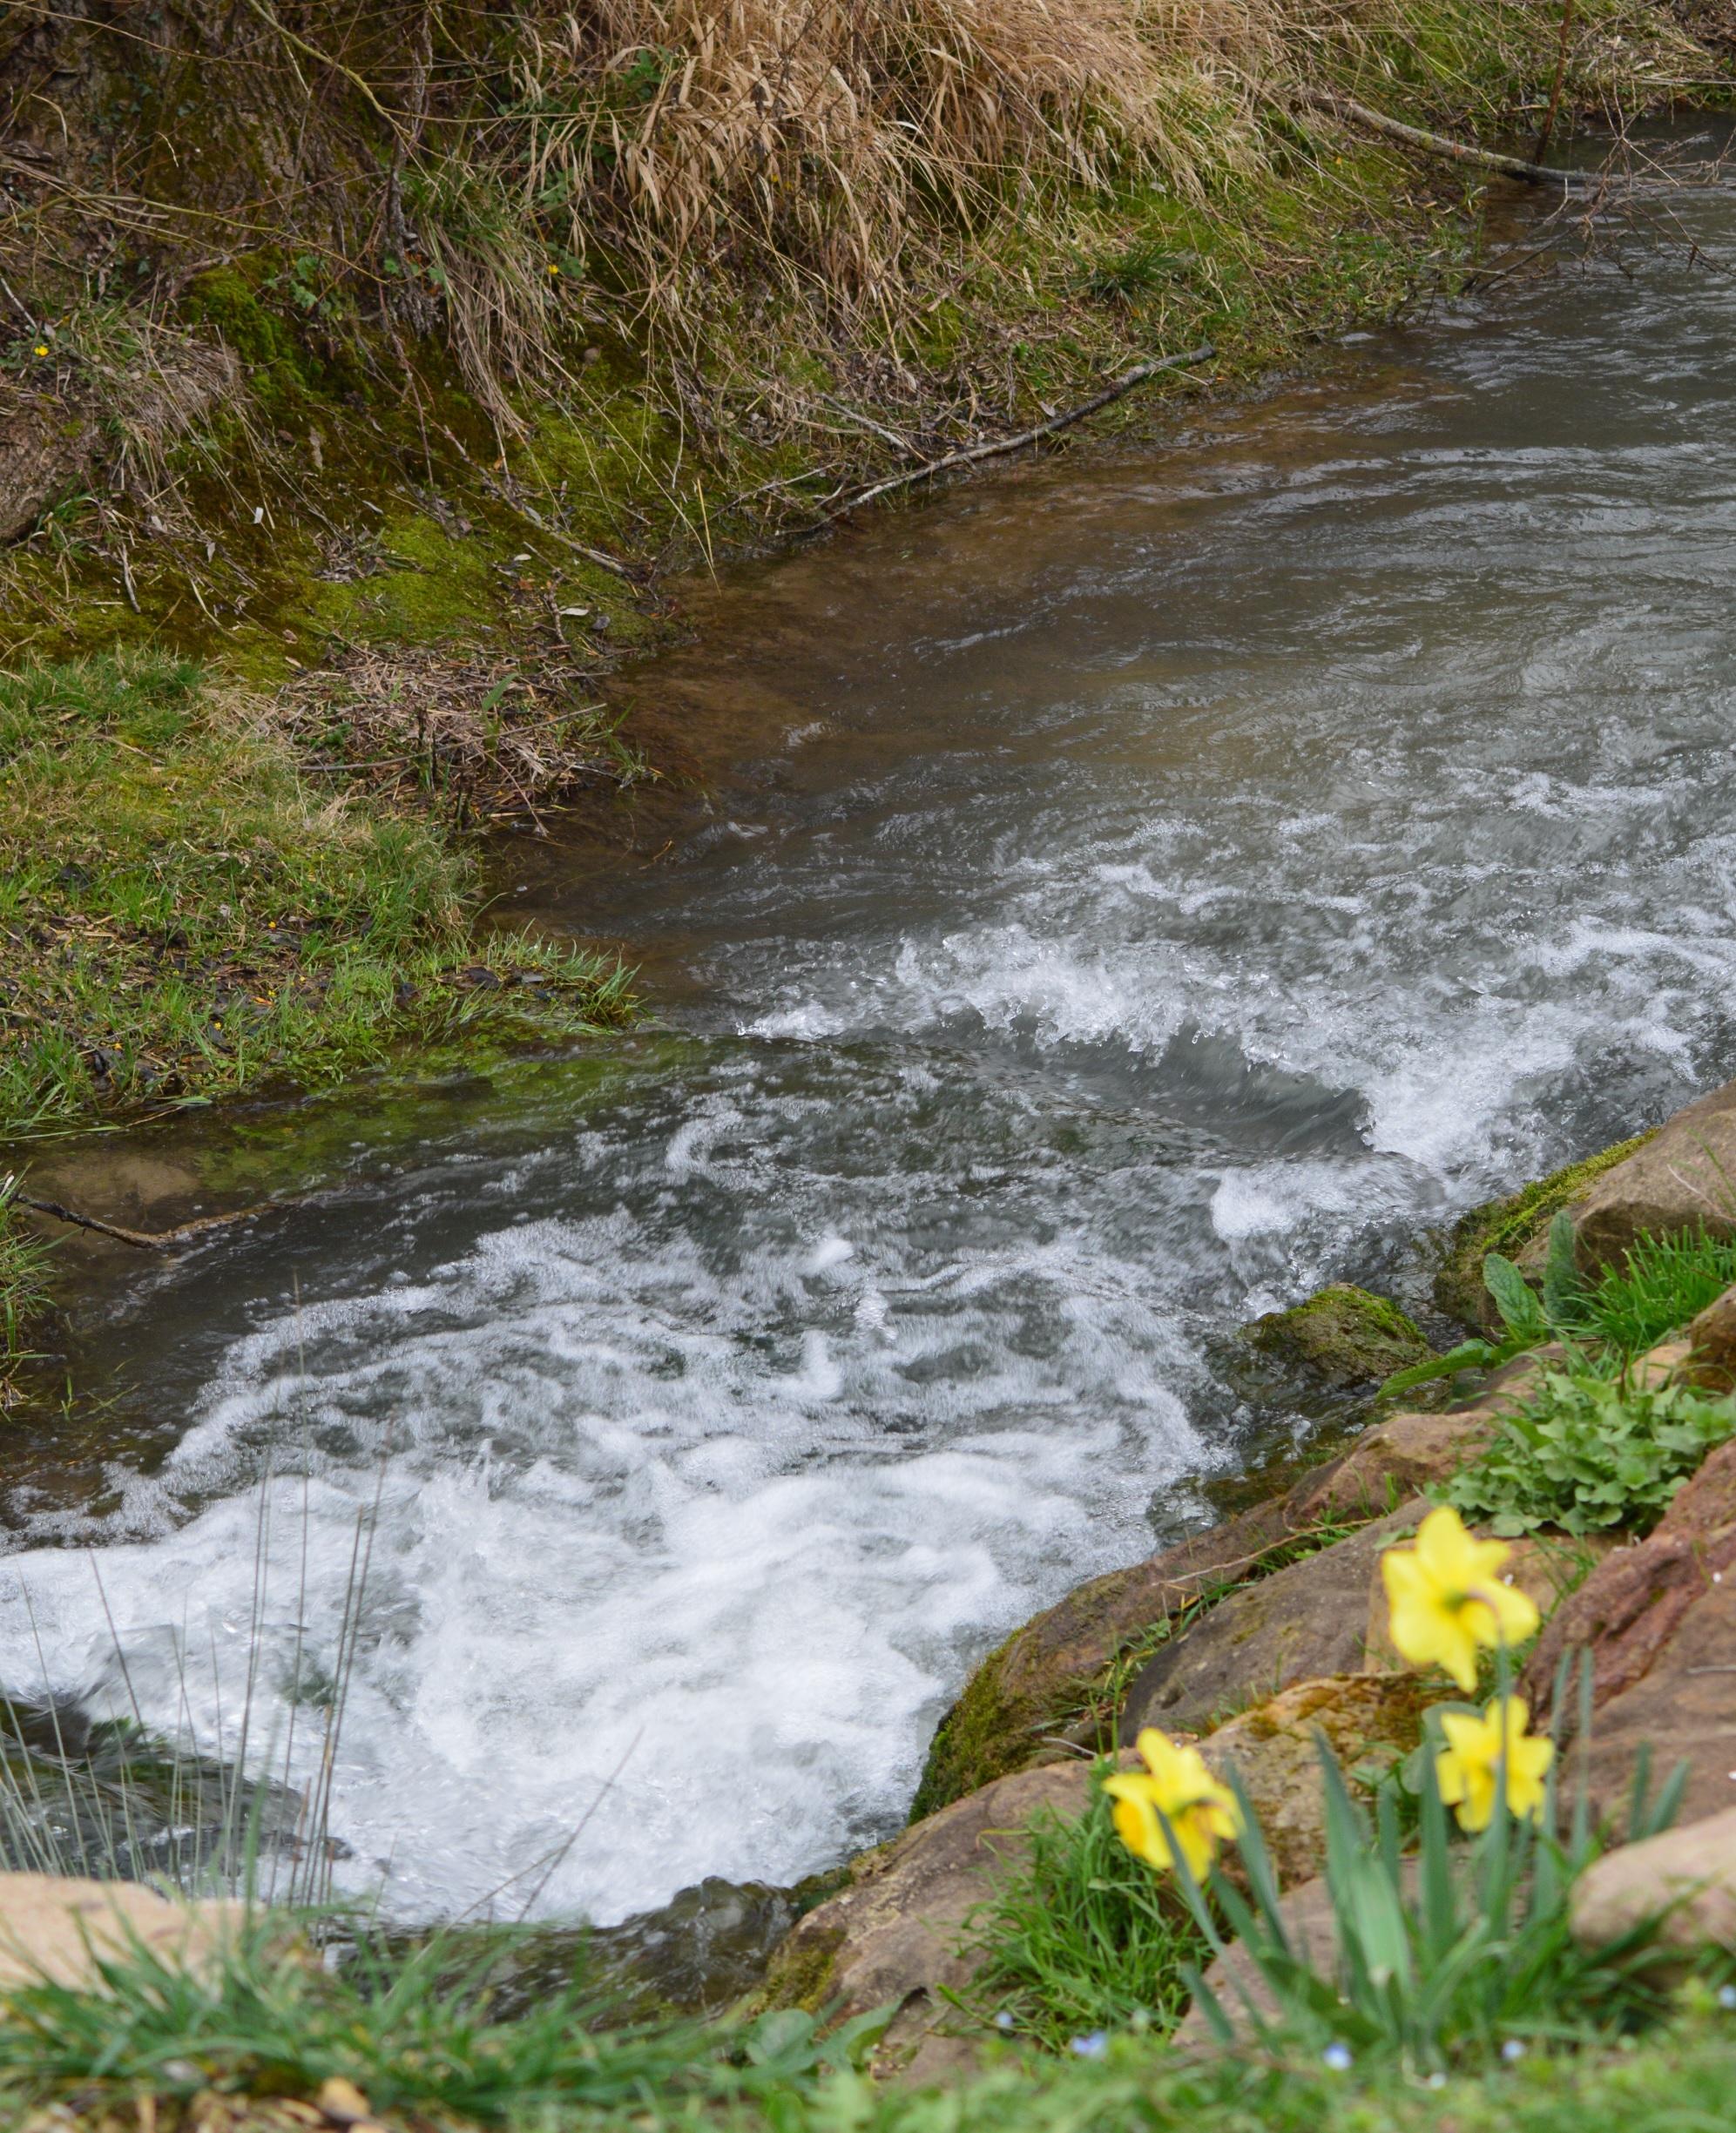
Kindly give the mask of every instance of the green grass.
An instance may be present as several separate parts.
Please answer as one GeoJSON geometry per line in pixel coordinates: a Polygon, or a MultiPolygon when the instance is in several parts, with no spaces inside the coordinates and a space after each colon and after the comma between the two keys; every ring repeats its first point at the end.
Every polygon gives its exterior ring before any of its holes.
{"type": "Polygon", "coordinates": [[[1028,1826],[1026,1859],[971,1922],[972,1942],[981,1956],[970,1997],[973,2008],[1052,2049],[1065,2050],[1075,2036],[1106,2028],[1171,2030],[1185,2010],[1189,1995],[1180,1970],[1200,1956],[1205,1942],[1174,1893],[1130,1853],[1113,1830],[1107,1798],[1095,1788],[1087,1812],[1071,1821],[1041,1814],[1028,1826]]]}
{"type": "Polygon", "coordinates": [[[101,1994],[44,1986],[9,1992],[0,2019],[0,2115],[28,2125],[30,2109],[61,2102],[50,2124],[132,2129],[145,2122],[138,2098],[156,2099],[162,2133],[199,2123],[290,2124],[245,2116],[247,2098],[308,2097],[334,2076],[353,2082],[393,2126],[512,2128],[514,2133],[1578,2133],[1618,2124],[1649,2133],[1728,2133],[1736,2089],[1736,2020],[1708,1986],[1690,1985],[1672,2022],[1638,2035],[1533,2044],[1516,2060],[1432,2076],[1389,2055],[1361,2055],[1336,2072],[1314,2049],[1175,2053],[1151,2030],[1108,2036],[1090,2057],[989,2044],[984,2071],[943,2090],[870,2080],[848,2065],[862,2036],[818,2041],[810,2021],[787,2010],[746,2027],[611,2028],[581,1980],[509,2018],[491,1997],[510,1934],[481,1955],[438,1941],[392,1955],[366,1945],[337,1973],[283,1952],[282,1941],[260,1927],[244,1936],[218,1977],[201,1983],[142,1958],[108,1963],[101,1994]]]}
{"type": "Polygon", "coordinates": [[[1700,1233],[1642,1237],[1625,1255],[1623,1269],[1605,1268],[1594,1288],[1583,1291],[1568,1304],[1563,1315],[1573,1331],[1626,1357],[1638,1355],[1681,1329],[1736,1281],[1736,1242],[1700,1233]]]}
{"type": "Polygon", "coordinates": [[[321,791],[252,703],[215,686],[190,663],[145,653],[30,668],[0,678],[0,1131],[10,1138],[166,1109],[274,1082],[312,1087],[383,1062],[399,1045],[565,1037],[623,1020],[631,1006],[625,975],[611,957],[514,938],[473,935],[483,898],[476,856],[435,821],[321,791]]]}
{"type": "Polygon", "coordinates": [[[99,1990],[78,1990],[48,1981],[8,1990],[0,2021],[0,2102],[38,2103],[71,2089],[89,2103],[128,2104],[141,2095],[186,2106],[206,2089],[235,2096],[307,2096],[334,2077],[353,2082],[377,2111],[436,2114],[442,2126],[594,2122],[597,2113],[640,2114],[655,2101],[665,2109],[772,2094],[794,2102],[826,2065],[847,2065],[863,2026],[821,2040],[812,2018],[784,2010],[729,2031],[691,2024],[608,2027],[608,2003],[588,1988],[582,1967],[567,1983],[503,2015],[495,2005],[523,1933],[429,1936],[411,1946],[377,1945],[361,1922],[348,1942],[329,1938],[347,1922],[328,1914],[308,1917],[307,1927],[342,1959],[322,1963],[291,1913],[254,1913],[203,1975],[134,1947],[98,1962],[99,1990]]]}

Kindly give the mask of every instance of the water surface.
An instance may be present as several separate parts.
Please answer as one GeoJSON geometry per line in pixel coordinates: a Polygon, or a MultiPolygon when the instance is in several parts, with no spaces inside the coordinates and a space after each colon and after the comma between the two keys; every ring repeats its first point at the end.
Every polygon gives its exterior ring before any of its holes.
{"type": "Polygon", "coordinates": [[[1172,449],[1050,463],[966,489],[695,597],[703,638],[635,683],[733,759],[697,828],[628,862],[526,861],[521,908],[628,945],[669,1028],[429,1114],[416,1142],[344,1152],[368,1185],[212,1246],[126,1293],[103,1335],[158,1429],[70,1500],[14,1491],[15,1553],[0,1567],[0,1673],[215,1738],[255,1675],[255,1726],[304,1780],[322,1751],[322,1690],[283,1700],[297,1668],[339,1673],[359,1535],[377,1505],[333,1800],[349,1876],[410,1917],[490,1903],[617,1919],[707,1874],[788,1882],[898,1826],[935,1721],[979,1654],[1037,1608],[1206,1514],[1201,1482],[1237,1468],[1257,1427],[1211,1367],[1224,1330],[1338,1275],[1422,1293],[1418,1237],[1474,1201],[1654,1120],[1733,1070],[1736,535],[1736,210],[1717,192],[1684,206],[1701,255],[1660,245],[1355,345],[1330,375],[1239,411],[1207,408],[1172,449]]]}

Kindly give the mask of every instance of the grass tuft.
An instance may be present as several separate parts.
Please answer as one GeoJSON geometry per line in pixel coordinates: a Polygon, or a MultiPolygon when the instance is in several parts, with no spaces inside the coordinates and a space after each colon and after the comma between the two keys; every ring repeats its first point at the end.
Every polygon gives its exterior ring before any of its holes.
{"type": "Polygon", "coordinates": [[[632,1006],[627,976],[616,960],[579,948],[472,933],[483,901],[475,855],[429,820],[314,790],[290,747],[247,699],[213,685],[188,663],[148,653],[32,667],[0,680],[0,1131],[17,1137],[118,1112],[134,1114],[277,1082],[312,1086],[380,1063],[402,1043],[566,1037],[624,1021],[632,1006]]]}

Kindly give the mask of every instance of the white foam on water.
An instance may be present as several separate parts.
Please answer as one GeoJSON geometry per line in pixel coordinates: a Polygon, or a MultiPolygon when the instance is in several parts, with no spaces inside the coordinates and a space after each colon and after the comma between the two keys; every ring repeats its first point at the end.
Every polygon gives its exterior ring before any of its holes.
{"type": "Polygon", "coordinates": [[[1129,1270],[1077,1260],[1077,1239],[947,1260],[908,1285],[834,1231],[747,1266],[731,1293],[702,1265],[620,1215],[586,1225],[543,1221],[494,1232],[433,1279],[306,1311],[240,1340],[145,1508],[155,1534],[101,1551],[101,1591],[83,1554],[37,1549],[0,1569],[0,1679],[39,1687],[38,1633],[56,1692],[232,1751],[245,1695],[257,1557],[264,1562],[265,1669],[250,1726],[306,1785],[323,1749],[320,1711],[286,1702],[298,1632],[314,1675],[334,1676],[358,1523],[373,1531],[360,1644],[336,1763],[332,1831],[355,1854],[339,1880],[383,1890],[399,1916],[453,1914],[481,1903],[612,1920],[707,1874],[788,1882],[895,1827],[963,1646],[978,1644],[1076,1574],[1135,1554],[1150,1487],[1198,1456],[1183,1409],[1148,1351],[1164,1343],[1129,1270]],[[1007,1340],[1036,1286],[1055,1311],[1052,1352],[1021,1359],[1007,1340]],[[230,1494],[270,1443],[278,1478],[230,1494]],[[792,1297],[827,1323],[795,1325],[792,1297]]]}

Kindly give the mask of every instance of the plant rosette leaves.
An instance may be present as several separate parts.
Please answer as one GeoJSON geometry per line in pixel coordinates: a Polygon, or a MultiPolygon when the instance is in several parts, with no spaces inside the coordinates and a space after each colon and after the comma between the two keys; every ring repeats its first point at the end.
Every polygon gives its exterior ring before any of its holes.
{"type": "Polygon", "coordinates": [[[1504,1420],[1500,1434],[1480,1456],[1436,1491],[1437,1499],[1506,1538],[1554,1526],[1576,1535],[1628,1527],[1648,1531],[1710,1452],[1736,1434],[1736,1396],[1713,1400],[1682,1385],[1647,1391],[1586,1373],[1548,1371],[1526,1406],[1504,1420]]]}

